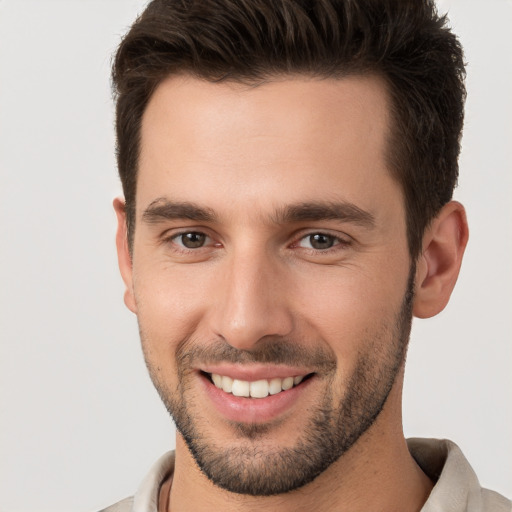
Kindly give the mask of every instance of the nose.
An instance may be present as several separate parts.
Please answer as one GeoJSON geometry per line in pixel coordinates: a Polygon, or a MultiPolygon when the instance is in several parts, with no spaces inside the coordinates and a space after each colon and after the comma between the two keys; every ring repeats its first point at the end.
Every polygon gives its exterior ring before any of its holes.
{"type": "Polygon", "coordinates": [[[222,274],[219,280],[211,317],[211,326],[216,336],[220,336],[233,347],[242,350],[252,350],[259,341],[269,336],[286,336],[292,331],[293,319],[287,300],[285,271],[280,263],[267,254],[255,254],[255,251],[248,251],[244,253],[234,254],[223,262],[222,268],[218,269],[222,274]]]}

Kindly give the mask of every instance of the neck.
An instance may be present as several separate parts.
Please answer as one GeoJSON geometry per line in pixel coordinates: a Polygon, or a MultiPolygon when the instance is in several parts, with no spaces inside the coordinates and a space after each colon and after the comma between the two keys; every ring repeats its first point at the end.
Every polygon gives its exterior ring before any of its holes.
{"type": "Polygon", "coordinates": [[[256,497],[231,493],[214,485],[198,468],[181,436],[177,436],[176,453],[176,465],[169,502],[169,511],[177,512],[222,510],[228,512],[271,510],[278,512],[348,511],[353,512],[376,510],[384,512],[420,511],[432,488],[432,483],[418,466],[410,454],[402,431],[401,414],[396,413],[397,401],[400,412],[401,387],[392,391],[383,410],[372,426],[345,454],[312,482],[299,489],[285,494],[267,497],[256,497]]]}

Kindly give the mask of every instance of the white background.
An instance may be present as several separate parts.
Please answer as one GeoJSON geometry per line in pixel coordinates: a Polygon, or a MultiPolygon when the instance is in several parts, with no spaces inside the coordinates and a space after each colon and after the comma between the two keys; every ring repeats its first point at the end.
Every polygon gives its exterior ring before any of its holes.
{"type": "MultiPolygon", "coordinates": [[[[123,288],[116,266],[112,198],[120,192],[113,153],[113,110],[109,87],[110,54],[144,2],[138,0],[0,0],[0,512],[48,512],[93,511],[133,493],[149,465],[162,453],[173,446],[173,428],[149,380],[142,358],[135,319],[122,305],[123,288]]],[[[440,8],[450,11],[452,23],[466,49],[469,94],[460,183],[455,197],[466,203],[472,236],[458,286],[446,311],[433,320],[415,321],[409,357],[404,402],[405,429],[408,436],[449,437],[457,442],[471,461],[482,483],[512,497],[512,298],[512,164],[512,2],[508,0],[444,0],[440,8]]]]}

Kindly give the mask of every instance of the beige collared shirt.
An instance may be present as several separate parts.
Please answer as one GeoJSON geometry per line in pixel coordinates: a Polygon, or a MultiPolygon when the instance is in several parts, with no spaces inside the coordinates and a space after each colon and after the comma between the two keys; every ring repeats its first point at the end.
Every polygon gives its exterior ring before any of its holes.
{"type": "MultiPolygon", "coordinates": [[[[412,438],[408,440],[409,449],[414,458],[425,473],[436,483],[430,495],[421,512],[512,512],[512,502],[495,492],[482,488],[473,470],[457,445],[451,441],[445,440],[412,438]]],[[[135,496],[121,501],[98,512],[157,512],[160,487],[165,480],[171,475],[174,469],[174,452],[168,452],[157,460],[142,482],[135,496]]]]}

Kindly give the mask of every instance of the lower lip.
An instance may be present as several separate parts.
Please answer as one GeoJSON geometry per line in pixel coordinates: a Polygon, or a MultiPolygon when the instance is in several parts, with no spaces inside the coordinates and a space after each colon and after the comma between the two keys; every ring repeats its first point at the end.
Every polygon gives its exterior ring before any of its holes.
{"type": "Polygon", "coordinates": [[[270,395],[264,398],[255,398],[237,397],[218,388],[205,376],[201,374],[201,378],[204,389],[218,411],[227,419],[236,422],[252,424],[268,422],[280,416],[293,406],[298,400],[302,398],[303,393],[308,389],[312,380],[314,380],[314,375],[293,388],[274,395],[270,395]]]}

